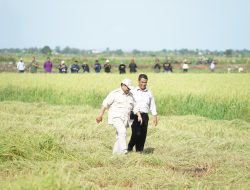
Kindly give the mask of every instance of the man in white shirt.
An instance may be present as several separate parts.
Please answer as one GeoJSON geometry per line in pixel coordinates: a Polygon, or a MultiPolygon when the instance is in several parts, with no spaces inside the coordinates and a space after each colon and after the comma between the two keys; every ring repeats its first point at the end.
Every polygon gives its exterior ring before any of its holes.
{"type": "Polygon", "coordinates": [[[213,60],[210,65],[210,69],[213,73],[215,70],[215,64],[213,60]]]}
{"type": "Polygon", "coordinates": [[[110,110],[109,111],[108,118],[108,124],[112,124],[113,126],[116,130],[116,140],[113,149],[113,154],[123,154],[127,153],[126,138],[126,129],[129,125],[130,114],[132,110],[133,111],[135,115],[136,113],[138,118],[138,122],[142,123],[142,119],[140,114],[139,109],[136,105],[136,103],[130,91],[133,87],[132,85],[132,81],[129,79],[124,79],[121,84],[120,88],[112,91],[108,95],[104,100],[102,104],[102,107],[99,114],[96,119],[97,123],[100,123],[104,114],[106,109],[110,110]]]}
{"type": "Polygon", "coordinates": [[[183,68],[183,72],[188,72],[189,66],[186,59],[183,61],[182,70],[183,68]]]}
{"type": "Polygon", "coordinates": [[[25,69],[25,65],[22,59],[22,57],[19,62],[17,64],[17,68],[19,72],[19,73],[23,73],[25,69]]]}
{"type": "Polygon", "coordinates": [[[136,115],[131,119],[135,119],[134,120],[131,127],[132,129],[132,133],[129,144],[128,145],[128,151],[132,151],[134,146],[135,146],[137,152],[141,152],[144,150],[144,146],[146,139],[148,124],[149,116],[148,118],[148,114],[150,111],[153,116],[153,122],[155,127],[158,123],[158,121],[156,107],[154,98],[152,94],[147,88],[147,83],[148,79],[147,75],[143,74],[139,74],[138,80],[139,86],[130,92],[132,93],[137,105],[139,108],[141,114],[142,120],[142,124],[140,124],[140,123],[137,116],[136,115]]]}

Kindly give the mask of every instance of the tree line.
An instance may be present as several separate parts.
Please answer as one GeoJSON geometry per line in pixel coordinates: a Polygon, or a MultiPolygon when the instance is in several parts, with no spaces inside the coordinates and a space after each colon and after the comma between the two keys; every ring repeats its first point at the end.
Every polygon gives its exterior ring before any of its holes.
{"type": "Polygon", "coordinates": [[[53,50],[50,46],[45,46],[41,48],[36,47],[24,48],[4,48],[0,49],[0,53],[2,54],[6,53],[27,54],[34,54],[55,55],[59,54],[72,55],[85,55],[100,54],[104,54],[108,56],[113,55],[120,56],[124,55],[145,56],[151,56],[153,57],[160,56],[168,54],[177,55],[201,55],[222,56],[230,57],[237,56],[250,56],[250,50],[246,49],[238,50],[231,49],[227,49],[223,51],[219,51],[215,50],[214,51],[208,50],[194,49],[196,50],[190,49],[182,49],[170,50],[164,49],[156,51],[144,51],[136,49],[129,51],[125,51],[121,49],[118,49],[112,50],[109,48],[104,49],[106,50],[99,51],[91,49],[88,49],[90,50],[67,47],[69,46],[62,48],[60,46],[56,46],[53,50]]]}

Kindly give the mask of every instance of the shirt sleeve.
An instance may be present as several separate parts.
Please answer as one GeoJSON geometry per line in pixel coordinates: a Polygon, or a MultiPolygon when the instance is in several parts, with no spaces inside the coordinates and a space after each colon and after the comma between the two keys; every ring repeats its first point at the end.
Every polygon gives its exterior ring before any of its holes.
{"type": "Polygon", "coordinates": [[[114,96],[115,97],[113,92],[109,93],[108,95],[104,100],[102,104],[102,106],[103,106],[108,109],[110,107],[114,100],[114,96]]]}
{"type": "Polygon", "coordinates": [[[153,116],[157,115],[156,106],[154,97],[152,93],[151,94],[151,99],[150,106],[150,110],[153,116]]]}
{"type": "Polygon", "coordinates": [[[134,105],[133,109],[133,113],[136,114],[140,111],[139,108],[139,107],[134,98],[133,99],[133,104],[134,102],[133,106],[134,105]]]}

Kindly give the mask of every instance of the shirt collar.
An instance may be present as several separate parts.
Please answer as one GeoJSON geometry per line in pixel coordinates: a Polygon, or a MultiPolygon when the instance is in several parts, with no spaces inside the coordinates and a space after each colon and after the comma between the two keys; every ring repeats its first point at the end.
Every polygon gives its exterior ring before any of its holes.
{"type": "Polygon", "coordinates": [[[121,87],[120,86],[120,90],[121,94],[126,95],[131,95],[131,92],[130,92],[127,94],[125,93],[121,87]]]}
{"type": "Polygon", "coordinates": [[[146,88],[143,90],[138,87],[136,87],[136,91],[148,92],[147,91],[149,90],[146,88]]]}

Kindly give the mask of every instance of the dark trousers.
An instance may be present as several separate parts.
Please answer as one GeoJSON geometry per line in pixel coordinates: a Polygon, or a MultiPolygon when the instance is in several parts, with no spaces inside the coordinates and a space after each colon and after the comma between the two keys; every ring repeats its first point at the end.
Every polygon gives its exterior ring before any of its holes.
{"type": "Polygon", "coordinates": [[[134,146],[136,147],[136,151],[143,151],[147,133],[148,123],[149,118],[147,113],[141,113],[142,119],[143,121],[141,126],[139,121],[138,123],[138,119],[137,114],[134,118],[134,120],[131,127],[132,131],[131,137],[128,146],[128,151],[132,151],[134,146]]]}

